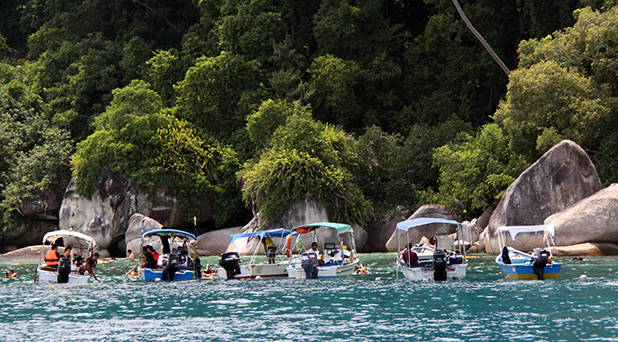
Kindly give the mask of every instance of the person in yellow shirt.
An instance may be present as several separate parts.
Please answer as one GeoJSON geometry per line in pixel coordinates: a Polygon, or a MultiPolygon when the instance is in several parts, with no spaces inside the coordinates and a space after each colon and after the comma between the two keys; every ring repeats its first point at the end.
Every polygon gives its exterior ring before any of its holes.
{"type": "Polygon", "coordinates": [[[277,249],[273,241],[270,237],[264,237],[266,238],[262,239],[262,243],[263,243],[268,260],[269,265],[270,264],[274,264],[275,262],[275,257],[277,249]]]}

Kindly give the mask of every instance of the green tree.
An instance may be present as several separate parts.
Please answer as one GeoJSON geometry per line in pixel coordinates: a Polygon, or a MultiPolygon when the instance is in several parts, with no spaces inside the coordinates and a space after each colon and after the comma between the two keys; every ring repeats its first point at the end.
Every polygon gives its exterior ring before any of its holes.
{"type": "Polygon", "coordinates": [[[246,116],[258,107],[265,95],[261,81],[261,72],[259,64],[254,61],[247,61],[244,57],[226,52],[222,52],[218,57],[201,57],[196,62],[187,72],[185,78],[176,86],[178,111],[180,117],[192,123],[203,132],[225,142],[232,142],[234,134],[237,130],[243,129],[246,122],[246,116]]]}
{"type": "Polygon", "coordinates": [[[95,119],[95,132],[78,144],[77,151],[72,159],[73,173],[76,178],[76,189],[80,194],[89,195],[98,184],[98,178],[103,170],[111,171],[127,178],[139,189],[150,193],[163,184],[167,185],[173,195],[177,196],[180,206],[190,214],[195,213],[204,200],[210,200],[216,213],[215,218],[218,224],[222,224],[242,211],[239,191],[234,180],[234,175],[240,165],[233,150],[212,140],[203,140],[187,122],[177,119],[172,110],[163,108],[162,100],[158,94],[151,89],[148,83],[135,79],[126,87],[113,91],[113,99],[105,112],[95,119]]]}
{"type": "Polygon", "coordinates": [[[528,68],[521,68],[516,70],[511,74],[506,101],[502,102],[495,115],[495,120],[503,126],[511,139],[511,146],[516,152],[528,156],[532,159],[537,157],[558,142],[564,139],[572,139],[586,148],[594,147],[600,137],[601,129],[600,125],[609,114],[609,110],[602,99],[598,98],[599,91],[590,79],[561,67],[552,61],[538,63],[528,68]]]}
{"type": "MultiPolygon", "coordinates": [[[[0,83],[0,190],[0,213],[3,230],[11,229],[14,225],[14,219],[18,217],[18,209],[22,202],[33,198],[45,192],[62,193],[69,180],[70,171],[68,162],[73,151],[73,145],[69,138],[68,132],[53,126],[44,110],[44,102],[28,85],[16,79],[14,79],[4,84],[0,83]]],[[[22,72],[18,69],[15,73],[22,72]]]]}
{"type": "Polygon", "coordinates": [[[247,162],[239,174],[243,184],[243,197],[247,204],[256,206],[269,221],[276,222],[296,203],[305,199],[316,201],[327,209],[332,219],[363,224],[369,220],[372,214],[371,204],[366,199],[354,176],[354,172],[360,165],[357,145],[354,139],[339,129],[321,123],[312,119],[308,107],[300,108],[275,130],[271,142],[271,146],[261,154],[259,160],[247,162]]]}
{"type": "Polygon", "coordinates": [[[434,155],[434,162],[440,171],[438,200],[443,204],[462,214],[466,217],[473,217],[479,214],[501,196],[503,192],[528,165],[522,156],[512,152],[509,147],[509,141],[497,124],[486,124],[475,136],[463,133],[456,141],[436,149],[434,155]]]}
{"type": "Polygon", "coordinates": [[[615,51],[618,47],[618,26],[614,25],[618,18],[618,5],[602,11],[597,11],[587,8],[574,12],[577,20],[573,26],[556,32],[542,39],[533,39],[521,42],[519,50],[520,56],[520,68],[512,74],[506,98],[495,115],[496,121],[502,124],[510,138],[512,146],[532,160],[561,139],[571,139],[580,144],[591,156],[604,183],[617,181],[614,162],[618,156],[615,143],[618,139],[618,75],[615,71],[618,61],[615,51]]]}

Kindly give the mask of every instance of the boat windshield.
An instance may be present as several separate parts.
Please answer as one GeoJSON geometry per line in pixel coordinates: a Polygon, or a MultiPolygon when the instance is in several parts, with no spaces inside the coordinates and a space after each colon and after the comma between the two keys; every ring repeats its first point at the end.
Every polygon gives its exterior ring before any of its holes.
{"type": "Polygon", "coordinates": [[[62,239],[64,245],[71,245],[75,247],[96,247],[96,242],[93,237],[84,234],[79,232],[66,230],[58,230],[56,231],[48,232],[43,236],[42,242],[44,245],[56,242],[57,240],[62,239]]]}
{"type": "Polygon", "coordinates": [[[175,237],[188,240],[191,240],[195,241],[196,239],[196,235],[181,230],[173,229],[154,229],[156,230],[151,230],[146,232],[142,234],[142,238],[146,238],[152,236],[166,236],[175,237]]]}
{"type": "Polygon", "coordinates": [[[237,234],[233,234],[230,240],[230,244],[234,242],[237,239],[243,238],[258,237],[262,240],[266,237],[275,238],[283,238],[293,233],[291,231],[283,228],[274,229],[247,233],[237,234]]]}
{"type": "Polygon", "coordinates": [[[529,233],[544,232],[548,232],[553,238],[555,235],[555,225],[551,224],[546,225],[541,225],[519,226],[502,226],[498,228],[498,231],[502,233],[509,233],[512,240],[515,240],[516,236],[521,233],[529,233]]]}

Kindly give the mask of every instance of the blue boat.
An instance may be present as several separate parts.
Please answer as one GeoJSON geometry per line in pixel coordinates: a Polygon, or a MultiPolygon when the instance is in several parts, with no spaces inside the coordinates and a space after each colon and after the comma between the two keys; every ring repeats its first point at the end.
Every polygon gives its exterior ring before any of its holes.
{"type": "Polygon", "coordinates": [[[535,225],[533,226],[504,226],[498,228],[499,236],[499,241],[502,252],[495,260],[500,270],[507,279],[537,279],[542,280],[546,278],[558,278],[561,270],[561,264],[554,261],[551,252],[551,246],[555,244],[555,225],[535,225]],[[506,247],[507,237],[507,233],[513,242],[518,235],[524,233],[537,233],[541,232],[544,233],[544,239],[547,244],[548,249],[535,248],[531,254],[523,252],[511,247],[506,247]]]}
{"type": "MultiPolygon", "coordinates": [[[[194,276],[194,266],[193,262],[189,256],[189,251],[190,245],[196,241],[195,235],[181,230],[173,229],[155,229],[142,234],[142,247],[144,246],[144,240],[156,236],[160,238],[162,247],[156,267],[140,267],[140,274],[146,282],[163,280],[174,281],[191,280],[194,276]]],[[[143,253],[141,248],[139,253],[143,253]]]]}

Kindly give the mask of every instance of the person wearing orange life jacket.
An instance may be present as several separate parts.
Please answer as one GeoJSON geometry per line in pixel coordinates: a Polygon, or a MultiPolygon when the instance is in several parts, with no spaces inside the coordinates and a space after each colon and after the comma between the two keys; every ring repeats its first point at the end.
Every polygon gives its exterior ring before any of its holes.
{"type": "Polygon", "coordinates": [[[5,276],[3,277],[8,278],[15,278],[17,277],[17,273],[13,270],[9,270],[7,274],[7,272],[5,272],[5,276]]]}
{"type": "Polygon", "coordinates": [[[54,244],[52,244],[50,249],[46,254],[45,258],[46,266],[56,268],[58,267],[60,256],[57,250],[57,246],[54,244]]]}
{"type": "Polygon", "coordinates": [[[147,247],[149,252],[151,253],[155,261],[155,263],[158,263],[159,255],[159,253],[157,253],[153,246],[149,245],[147,247]]]}

